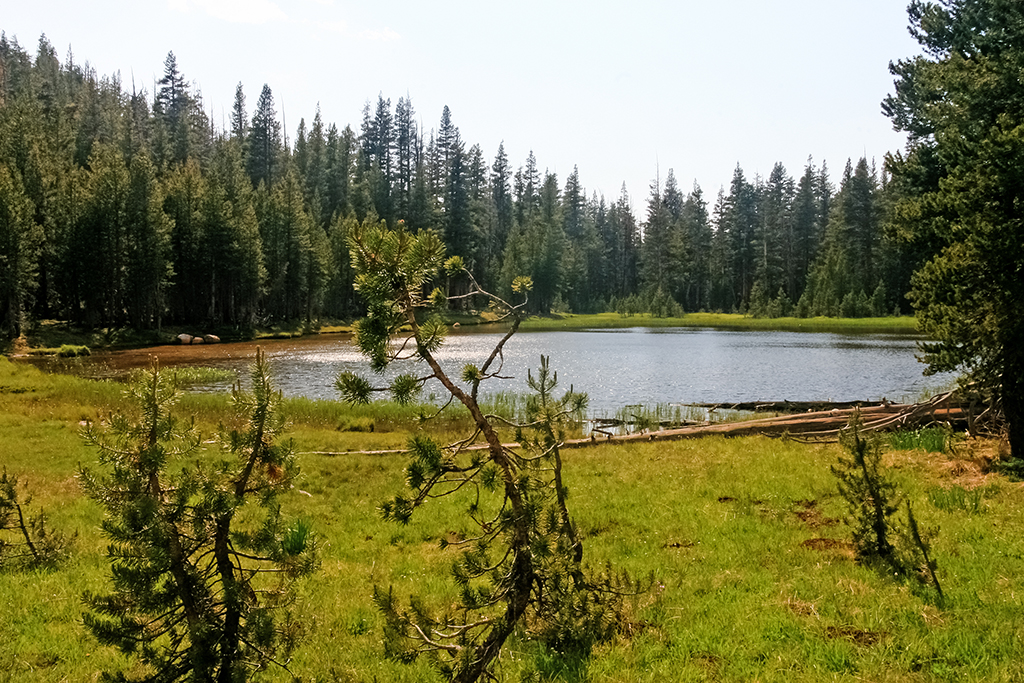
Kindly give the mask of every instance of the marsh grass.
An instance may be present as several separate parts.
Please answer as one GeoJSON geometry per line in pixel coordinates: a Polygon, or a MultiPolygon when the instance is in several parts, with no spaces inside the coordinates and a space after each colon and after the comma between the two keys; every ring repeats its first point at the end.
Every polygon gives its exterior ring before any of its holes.
{"type": "MultiPolygon", "coordinates": [[[[893,582],[854,562],[843,517],[845,509],[829,470],[839,447],[754,438],[713,439],[602,446],[565,453],[565,478],[590,562],[599,567],[608,561],[641,577],[654,572],[654,588],[638,597],[621,626],[620,636],[584,661],[563,657],[516,638],[497,670],[500,680],[627,681],[1024,681],[1024,623],[1021,619],[1024,489],[996,474],[972,475],[971,485],[956,476],[956,453],[936,457],[921,450],[885,452],[884,458],[924,526],[941,526],[933,547],[948,603],[940,611],[905,583],[893,582]],[[931,500],[933,489],[982,489],[982,515],[931,500]]],[[[457,550],[441,550],[438,538],[469,538],[475,533],[464,515],[465,499],[435,501],[430,512],[404,527],[381,521],[377,506],[403,488],[405,455],[300,455],[301,477],[281,504],[312,521],[323,543],[322,571],[303,582],[295,609],[306,626],[290,669],[308,681],[438,681],[425,660],[406,666],[382,658],[381,619],[369,600],[373,585],[392,586],[398,595],[425,594],[434,606],[451,604],[457,596],[449,571],[457,550]]],[[[83,590],[103,590],[109,580],[99,508],[83,497],[73,476],[78,463],[94,466],[96,455],[79,440],[79,423],[123,408],[118,385],[47,374],[0,360],[0,459],[29,486],[54,527],[79,535],[72,558],[56,570],[0,573],[0,682],[86,681],[130,665],[116,653],[88,638],[81,624],[83,590]]],[[[290,403],[290,436],[299,451],[343,451],[402,445],[420,426],[396,408],[376,407],[395,416],[393,431],[383,431],[380,413],[351,414],[377,424],[373,432],[338,430],[347,414],[337,407],[290,403]]],[[[221,418],[224,395],[187,394],[180,405],[182,415],[196,414],[206,434],[221,418]]],[[[442,440],[457,432],[427,424],[442,440]]],[[[263,680],[287,680],[274,671],[263,680]]]]}
{"type": "MultiPolygon", "coordinates": [[[[238,380],[238,374],[233,370],[203,366],[181,366],[166,369],[162,371],[169,374],[175,385],[182,390],[193,389],[197,387],[230,384],[238,380]]],[[[135,381],[146,373],[146,369],[140,368],[130,371],[125,378],[125,381],[135,381]]]]}
{"type": "Polygon", "coordinates": [[[987,490],[979,487],[968,489],[957,484],[948,488],[937,486],[929,488],[927,494],[928,501],[937,509],[948,512],[955,512],[959,511],[969,514],[981,514],[984,510],[984,500],[986,496],[987,490]]]}
{"type": "Polygon", "coordinates": [[[676,404],[661,403],[650,405],[631,405],[622,407],[615,412],[614,419],[630,427],[630,431],[651,431],[661,429],[669,429],[679,427],[689,423],[706,421],[707,417],[707,410],[694,406],[684,406],[676,404]]]}
{"type": "Polygon", "coordinates": [[[920,429],[891,432],[887,438],[890,447],[895,450],[913,450],[918,449],[930,453],[946,453],[953,441],[953,434],[949,429],[938,427],[926,427],[920,429]]]}
{"type": "Polygon", "coordinates": [[[58,357],[65,358],[69,358],[87,356],[91,356],[91,351],[89,347],[84,345],[63,344],[58,350],[56,354],[58,357]]]}
{"type": "Polygon", "coordinates": [[[560,330],[639,327],[699,327],[741,330],[768,330],[814,332],[917,334],[917,320],[911,316],[871,318],[755,318],[739,314],[695,312],[679,317],[657,317],[647,314],[625,316],[615,313],[555,315],[529,318],[522,325],[521,330],[560,330]]]}

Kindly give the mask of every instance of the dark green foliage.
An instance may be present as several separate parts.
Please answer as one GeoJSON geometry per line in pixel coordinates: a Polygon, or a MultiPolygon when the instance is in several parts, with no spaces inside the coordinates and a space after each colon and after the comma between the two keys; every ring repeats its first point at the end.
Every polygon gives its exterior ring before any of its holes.
{"type": "Polygon", "coordinates": [[[52,567],[67,558],[73,539],[47,528],[45,515],[41,510],[33,515],[27,515],[25,508],[31,504],[31,498],[26,495],[19,496],[18,480],[4,468],[0,477],[0,569],[52,567]]]}
{"type": "Polygon", "coordinates": [[[897,512],[900,501],[897,485],[886,476],[881,464],[881,450],[877,443],[863,436],[856,422],[841,434],[841,442],[849,457],[840,456],[838,464],[831,468],[838,481],[839,494],[847,501],[849,509],[849,521],[853,529],[853,540],[858,559],[868,564],[883,564],[901,576],[905,571],[897,556],[897,551],[894,542],[896,533],[893,516],[897,512]]]}
{"type": "Polygon", "coordinates": [[[275,442],[283,427],[278,394],[272,389],[266,359],[259,350],[251,371],[252,393],[234,392],[239,424],[221,434],[222,457],[203,457],[199,435],[191,424],[182,424],[170,413],[178,393],[167,375],[154,368],[126,389],[138,408],[138,416],[114,415],[105,430],[89,424],[85,438],[98,448],[105,475],[83,469],[79,475],[85,492],[107,510],[102,530],[108,535],[113,587],[110,593],[87,593],[86,627],[100,640],[142,660],[149,667],[141,680],[158,681],[197,680],[240,681],[271,663],[284,667],[299,631],[285,611],[293,599],[290,586],[295,578],[310,573],[316,566],[315,540],[308,522],[283,520],[277,499],[292,483],[298,471],[290,448],[275,442]]]}
{"type": "Polygon", "coordinates": [[[907,152],[888,157],[896,200],[889,224],[893,235],[927,260],[914,276],[911,298],[924,334],[937,341],[921,344],[930,372],[960,370],[987,387],[997,387],[1008,425],[1011,454],[1018,459],[1024,451],[1024,320],[1019,312],[1024,294],[1024,225],[1019,214],[1024,195],[1024,87],[1019,76],[1024,63],[1024,6],[1007,0],[914,0],[909,9],[911,33],[925,49],[924,55],[890,64],[896,90],[882,104],[897,129],[909,133],[907,152]]]}
{"type": "Polygon", "coordinates": [[[15,337],[21,333],[24,316],[31,303],[31,294],[35,289],[38,270],[39,250],[43,235],[33,216],[34,208],[30,199],[25,195],[20,176],[15,169],[14,173],[0,158],[0,327],[7,336],[15,337]]]}
{"type": "Polygon", "coordinates": [[[679,317],[684,316],[684,310],[666,291],[659,289],[652,292],[644,292],[620,299],[613,297],[609,306],[615,312],[627,317],[635,315],[648,314],[658,318],[679,317]]]}

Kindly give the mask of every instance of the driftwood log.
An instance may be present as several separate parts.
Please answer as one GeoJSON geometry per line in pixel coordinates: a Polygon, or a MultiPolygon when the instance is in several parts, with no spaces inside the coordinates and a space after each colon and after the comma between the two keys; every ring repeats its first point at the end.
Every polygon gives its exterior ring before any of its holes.
{"type": "Polygon", "coordinates": [[[784,400],[780,401],[763,401],[728,403],[697,403],[684,405],[712,410],[733,410],[759,412],[766,412],[795,413],[825,411],[836,409],[843,410],[857,408],[868,408],[889,405],[889,401],[793,401],[784,400]]]}

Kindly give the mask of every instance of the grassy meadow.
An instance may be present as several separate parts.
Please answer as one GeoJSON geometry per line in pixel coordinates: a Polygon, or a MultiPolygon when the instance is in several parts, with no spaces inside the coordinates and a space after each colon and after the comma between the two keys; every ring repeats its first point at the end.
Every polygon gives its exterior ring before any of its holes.
{"type": "MultiPolygon", "coordinates": [[[[887,440],[884,458],[924,527],[940,527],[933,548],[947,601],[940,606],[930,588],[893,580],[855,563],[831,469],[840,447],[761,438],[693,440],[571,450],[564,454],[571,509],[583,534],[587,561],[653,577],[652,590],[635,598],[619,636],[584,660],[563,659],[521,638],[511,641],[496,672],[502,681],[1024,681],[1024,487],[985,468],[997,447],[986,442],[934,440],[921,435],[887,440]]],[[[416,428],[415,411],[391,405],[354,409],[327,402],[289,400],[285,404],[303,472],[293,492],[282,500],[286,514],[311,517],[322,544],[322,569],[301,584],[295,610],[305,628],[290,669],[302,681],[439,681],[424,660],[407,666],[384,659],[381,641],[382,622],[370,599],[373,585],[393,585],[399,595],[417,593],[440,605],[456,595],[448,570],[456,551],[440,549],[438,538],[472,533],[458,500],[431,502],[405,527],[381,521],[376,505],[402,489],[405,459],[401,454],[357,455],[346,451],[400,449],[416,428]]],[[[70,560],[53,570],[0,570],[0,682],[94,681],[101,671],[132,671],[133,663],[93,640],[82,625],[82,591],[103,589],[109,579],[98,507],[82,495],[74,475],[79,464],[95,467],[96,454],[79,437],[80,424],[124,409],[118,384],[47,374],[0,358],[0,466],[19,477],[33,496],[30,510],[45,509],[52,528],[78,534],[70,560]]],[[[179,405],[180,415],[195,415],[206,439],[231,415],[227,396],[187,393],[179,405]]],[[[442,441],[463,433],[464,418],[456,416],[430,427],[442,441]]],[[[270,670],[264,680],[292,680],[285,672],[270,670]]]]}

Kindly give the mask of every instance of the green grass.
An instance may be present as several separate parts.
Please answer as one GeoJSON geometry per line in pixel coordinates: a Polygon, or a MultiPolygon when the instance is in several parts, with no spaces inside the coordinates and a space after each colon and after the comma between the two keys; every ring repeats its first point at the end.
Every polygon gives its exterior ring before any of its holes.
{"type": "Polygon", "coordinates": [[[63,344],[58,350],[56,356],[63,358],[71,358],[91,355],[91,351],[89,347],[84,345],[63,344]]]}
{"type": "Polygon", "coordinates": [[[953,439],[952,433],[947,429],[936,427],[927,427],[915,430],[891,432],[887,437],[890,447],[896,450],[910,450],[919,449],[931,453],[944,453],[949,449],[953,439]]]}
{"type": "MultiPolygon", "coordinates": [[[[754,438],[611,445],[566,452],[564,474],[589,563],[601,567],[606,561],[643,577],[653,573],[654,586],[632,604],[626,633],[585,660],[564,660],[518,638],[509,643],[498,670],[499,680],[634,681],[1024,681],[1024,621],[1021,617],[1024,489],[998,475],[972,471],[974,442],[961,442],[952,454],[928,454],[923,449],[887,451],[885,459],[923,526],[941,528],[933,546],[948,604],[939,610],[927,591],[895,582],[856,564],[845,544],[844,507],[829,471],[839,447],[754,438]]],[[[472,532],[460,500],[431,501],[404,527],[381,521],[377,504],[403,489],[402,455],[301,455],[302,477],[282,502],[286,514],[310,517],[323,543],[323,568],[302,584],[295,610],[306,627],[290,668],[304,681],[438,681],[425,661],[408,666],[384,660],[381,648],[382,621],[369,599],[373,585],[393,585],[399,596],[418,592],[434,605],[449,604],[455,591],[448,569],[455,555],[438,547],[439,536],[472,532]]],[[[74,474],[79,463],[95,467],[95,454],[79,439],[80,420],[101,418],[123,408],[119,385],[48,374],[0,359],[0,459],[33,493],[32,509],[45,508],[53,526],[79,534],[71,561],[57,570],[0,574],[0,682],[87,681],[132,665],[83,630],[81,592],[101,589],[109,579],[98,508],[80,493],[74,474]]],[[[301,452],[399,448],[419,428],[414,410],[386,404],[352,410],[332,402],[286,401],[294,447],[301,452]]],[[[231,416],[225,394],[189,394],[179,403],[182,415],[196,415],[206,440],[231,416]]],[[[426,427],[447,439],[463,426],[455,419],[426,427]]],[[[272,670],[264,680],[287,681],[289,676],[272,670]]]]}
{"type": "MultiPolygon", "coordinates": [[[[176,386],[183,390],[201,386],[215,385],[227,383],[235,383],[238,379],[238,374],[233,370],[201,366],[181,366],[167,369],[163,371],[171,375],[176,386]]],[[[148,369],[139,368],[130,372],[126,379],[130,380],[148,372],[148,369]]]]}
{"type": "Polygon", "coordinates": [[[640,327],[700,327],[742,330],[770,330],[812,332],[917,334],[916,318],[910,316],[874,318],[828,318],[824,317],[808,318],[755,318],[739,314],[691,312],[677,318],[658,318],[647,314],[628,316],[610,313],[579,315],[575,314],[555,315],[547,317],[531,317],[522,323],[522,330],[561,330],[640,327]]]}

